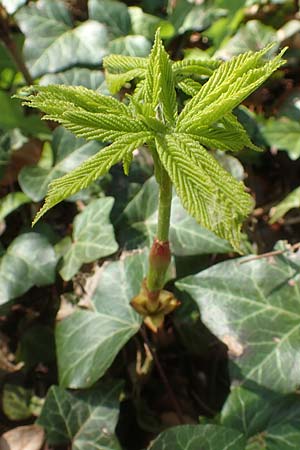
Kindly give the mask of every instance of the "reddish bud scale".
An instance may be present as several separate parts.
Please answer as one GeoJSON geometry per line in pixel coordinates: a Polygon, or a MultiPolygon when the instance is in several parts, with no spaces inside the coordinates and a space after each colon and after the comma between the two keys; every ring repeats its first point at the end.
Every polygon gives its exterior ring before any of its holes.
{"type": "Polygon", "coordinates": [[[169,241],[160,241],[156,238],[153,243],[149,256],[149,269],[147,279],[148,298],[156,301],[160,290],[164,287],[166,273],[170,263],[171,257],[170,249],[169,245],[169,241]]]}
{"type": "Polygon", "coordinates": [[[171,254],[170,250],[169,241],[160,241],[156,238],[153,243],[151,250],[150,249],[149,261],[153,268],[158,269],[156,270],[166,271],[170,263],[171,259],[171,254]]]}

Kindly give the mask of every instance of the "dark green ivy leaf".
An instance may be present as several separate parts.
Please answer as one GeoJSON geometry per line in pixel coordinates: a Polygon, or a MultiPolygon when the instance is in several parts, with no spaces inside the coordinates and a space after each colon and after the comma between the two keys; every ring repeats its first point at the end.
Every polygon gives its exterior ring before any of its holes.
{"type": "Polygon", "coordinates": [[[147,267],[147,254],[143,252],[124,257],[120,260],[103,266],[96,277],[96,288],[91,294],[92,310],[79,310],[58,324],[56,330],[56,338],[58,365],[60,385],[75,388],[82,388],[89,387],[103,375],[112,363],[118,352],[125,344],[139,329],[141,322],[141,318],[128,303],[139,292],[141,283],[146,273],[147,267]]]}
{"type": "Polygon", "coordinates": [[[177,426],[165,431],[158,436],[148,450],[220,450],[245,450],[245,439],[243,435],[235,430],[217,425],[184,425],[182,426],[177,426]]]}
{"type": "Polygon", "coordinates": [[[251,387],[250,382],[250,388],[242,387],[237,387],[233,389],[223,408],[221,418],[221,423],[226,426],[230,427],[243,432],[248,439],[249,450],[254,444],[261,450],[265,449],[270,450],[292,450],[298,447],[300,440],[300,398],[299,394],[281,395],[255,385],[251,387]]]}
{"type": "Polygon", "coordinates": [[[119,400],[121,389],[121,385],[118,381],[113,383],[97,385],[97,388],[79,392],[68,391],[58,386],[52,386],[49,391],[42,411],[37,423],[43,427],[46,431],[47,441],[49,445],[57,445],[71,443],[73,450],[121,450],[120,446],[114,432],[119,413],[119,400]]]}
{"type": "Polygon", "coordinates": [[[288,252],[285,246],[280,246],[287,253],[269,258],[256,259],[246,262],[247,258],[228,261],[218,264],[196,275],[185,278],[177,283],[179,289],[188,292],[198,304],[203,322],[212,332],[228,346],[229,355],[234,362],[231,367],[231,373],[232,379],[237,379],[243,382],[250,380],[280,392],[293,392],[299,384],[300,372],[300,343],[299,339],[300,327],[300,306],[299,281],[300,252],[295,253],[288,252]]]}

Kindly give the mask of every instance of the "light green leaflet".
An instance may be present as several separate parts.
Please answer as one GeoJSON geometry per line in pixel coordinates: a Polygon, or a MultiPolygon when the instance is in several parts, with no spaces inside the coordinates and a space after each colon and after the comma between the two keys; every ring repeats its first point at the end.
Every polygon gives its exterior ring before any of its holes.
{"type": "Polygon", "coordinates": [[[239,56],[224,64],[187,61],[172,63],[160,39],[158,30],[149,58],[135,58],[114,56],[107,58],[105,64],[108,72],[113,75],[118,88],[133,78],[140,80],[133,95],[129,96],[126,105],[109,96],[104,96],[82,87],[53,86],[24,88],[19,95],[25,105],[39,108],[47,114],[43,118],[57,121],[78,136],[112,143],[68,174],[50,184],[45,204],[36,217],[34,223],[47,211],[59,202],[87,186],[117,163],[122,161],[126,174],[129,169],[133,151],[142,144],[148,144],[155,163],[155,172],[158,182],[161,166],[167,171],[185,208],[200,224],[229,241],[234,248],[239,251],[240,229],[242,223],[252,209],[252,199],[244,190],[243,184],[233,179],[214,159],[207,151],[205,147],[236,151],[246,146],[256,149],[248,137],[244,129],[232,113],[233,109],[268,78],[284,62],[281,58],[284,50],[272,60],[265,60],[269,47],[257,53],[249,52],[239,56]],[[188,101],[180,114],[177,107],[176,87],[184,85],[193,97],[188,101]],[[201,75],[212,75],[204,85],[191,78],[192,74],[201,75]]]}

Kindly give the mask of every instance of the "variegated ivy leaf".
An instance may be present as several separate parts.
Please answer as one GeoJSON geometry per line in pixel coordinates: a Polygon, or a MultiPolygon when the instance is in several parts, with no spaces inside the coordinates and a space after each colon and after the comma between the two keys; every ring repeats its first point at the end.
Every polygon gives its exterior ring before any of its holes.
{"type": "Polygon", "coordinates": [[[81,22],[75,27],[72,26],[72,17],[66,3],[59,0],[38,0],[20,9],[16,14],[17,23],[25,37],[23,53],[25,61],[27,64],[31,75],[34,79],[48,73],[57,73],[76,66],[98,67],[104,55],[108,54],[108,39],[107,28],[103,23],[99,23],[97,19],[81,22]]]}
{"type": "Polygon", "coordinates": [[[59,122],[79,137],[112,143],[70,173],[51,183],[45,204],[36,217],[35,222],[50,208],[62,200],[86,187],[97,178],[105,173],[116,163],[123,162],[125,174],[128,172],[134,150],[144,144],[148,145],[154,160],[155,172],[158,182],[162,167],[167,171],[185,208],[200,224],[229,241],[234,248],[239,251],[240,232],[241,224],[252,209],[252,199],[244,190],[243,184],[233,179],[208,152],[206,148],[219,148],[225,150],[237,151],[245,147],[256,149],[242,126],[231,111],[267,79],[283,62],[281,58],[284,51],[271,60],[264,59],[270,47],[256,53],[248,52],[222,64],[212,61],[186,61],[172,63],[160,39],[158,30],[150,56],[146,58],[111,56],[105,60],[109,83],[114,90],[121,87],[126,82],[136,78],[138,82],[134,94],[128,95],[126,105],[109,96],[105,96],[82,87],[53,86],[28,88],[19,93],[25,105],[39,108],[46,113],[45,118],[59,122]],[[176,96],[176,85],[180,87],[192,96],[178,116],[176,96]],[[211,76],[204,86],[199,82],[202,75],[211,76]]]}
{"type": "Polygon", "coordinates": [[[94,449],[109,450],[120,450],[121,448],[117,438],[114,432],[118,420],[119,410],[119,398],[122,387],[120,382],[98,384],[95,388],[79,392],[66,390],[61,387],[53,385],[49,390],[41,413],[37,423],[43,427],[46,433],[47,443],[54,446],[65,444],[71,444],[73,450],[90,450],[94,449]]]}

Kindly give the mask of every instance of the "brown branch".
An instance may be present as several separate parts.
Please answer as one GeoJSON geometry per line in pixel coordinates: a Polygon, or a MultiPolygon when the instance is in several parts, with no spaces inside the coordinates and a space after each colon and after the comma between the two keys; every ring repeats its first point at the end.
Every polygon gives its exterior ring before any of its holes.
{"type": "Polygon", "coordinates": [[[256,255],[250,257],[245,260],[239,262],[239,264],[243,264],[256,260],[271,257],[279,255],[281,255],[287,252],[294,251],[300,248],[300,242],[293,245],[287,245],[287,248],[283,250],[276,250],[265,253],[264,254],[256,255]]]}
{"type": "Polygon", "coordinates": [[[160,377],[163,383],[168,394],[169,398],[173,405],[174,410],[176,413],[181,424],[185,424],[186,422],[184,419],[183,414],[180,407],[178,402],[172,389],[162,366],[157,355],[156,351],[152,346],[148,338],[146,331],[142,328],[140,328],[140,333],[148,347],[153,359],[160,377]]]}
{"type": "Polygon", "coordinates": [[[17,47],[14,41],[11,36],[9,22],[9,17],[7,12],[4,7],[0,5],[0,40],[2,41],[12,57],[17,67],[22,74],[25,80],[28,85],[33,85],[34,81],[29,72],[17,47]]]}

